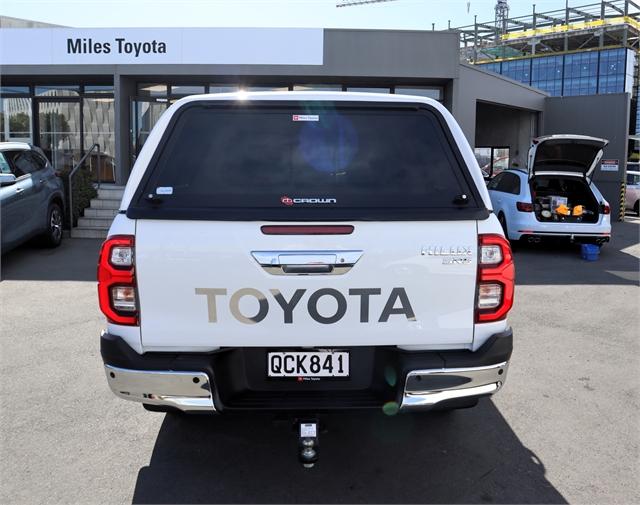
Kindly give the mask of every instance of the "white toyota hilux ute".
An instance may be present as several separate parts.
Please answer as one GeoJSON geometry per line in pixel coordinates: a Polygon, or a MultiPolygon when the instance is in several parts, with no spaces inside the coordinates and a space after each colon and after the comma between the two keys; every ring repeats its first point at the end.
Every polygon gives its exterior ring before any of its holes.
{"type": "Polygon", "coordinates": [[[510,248],[497,219],[473,152],[451,114],[440,103],[423,97],[358,93],[271,92],[190,96],[173,104],[157,122],[134,165],[118,214],[101,249],[98,271],[99,304],[108,321],[100,340],[107,382],[118,397],[143,403],[148,410],[196,412],[281,411],[309,413],[360,408],[383,409],[386,413],[467,407],[503,386],[512,350],[512,332],[505,319],[513,303],[514,269],[510,248]]]}

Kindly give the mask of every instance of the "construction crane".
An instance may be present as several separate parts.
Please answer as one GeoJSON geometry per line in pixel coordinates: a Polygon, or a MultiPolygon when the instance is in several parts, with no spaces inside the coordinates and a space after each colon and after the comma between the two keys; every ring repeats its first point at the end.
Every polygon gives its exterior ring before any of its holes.
{"type": "Polygon", "coordinates": [[[339,0],[335,7],[345,7],[357,5],[368,4],[369,4],[394,1],[396,0],[339,0]]]}
{"type": "Polygon", "coordinates": [[[496,40],[500,37],[498,36],[507,32],[508,23],[509,15],[509,6],[507,0],[497,0],[495,7],[495,18],[496,36],[496,40]]]}

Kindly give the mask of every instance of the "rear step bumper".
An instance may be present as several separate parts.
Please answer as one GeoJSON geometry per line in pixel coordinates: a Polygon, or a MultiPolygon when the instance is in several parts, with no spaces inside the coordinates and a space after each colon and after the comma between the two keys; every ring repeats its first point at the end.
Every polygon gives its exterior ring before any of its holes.
{"type": "Polygon", "coordinates": [[[352,377],[348,380],[334,380],[302,383],[267,380],[263,375],[266,361],[266,349],[230,349],[212,353],[147,353],[140,356],[119,337],[104,333],[101,338],[101,350],[109,386],[118,397],[147,404],[151,409],[164,410],[176,409],[186,412],[247,411],[327,411],[360,408],[370,408],[404,412],[435,409],[467,404],[477,398],[494,394],[504,385],[512,349],[512,334],[511,329],[493,336],[477,351],[452,351],[408,352],[392,347],[349,348],[352,355],[352,377]]]}
{"type": "Polygon", "coordinates": [[[408,374],[400,407],[400,411],[428,410],[440,404],[472,398],[476,398],[493,394],[501,388],[506,378],[508,367],[508,360],[494,365],[480,367],[458,368],[449,368],[412,371],[408,374]]]}

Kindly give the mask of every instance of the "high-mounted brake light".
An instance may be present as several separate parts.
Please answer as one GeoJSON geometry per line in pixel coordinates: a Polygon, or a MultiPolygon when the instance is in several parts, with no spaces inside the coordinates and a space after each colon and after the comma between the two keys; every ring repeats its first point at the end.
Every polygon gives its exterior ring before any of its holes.
{"type": "Polygon", "coordinates": [[[496,321],[504,319],[513,305],[514,292],[515,270],[509,241],[500,235],[490,234],[479,235],[478,272],[478,280],[476,300],[476,322],[480,323],[496,321]]]}
{"type": "Polygon", "coordinates": [[[100,253],[98,267],[98,291],[100,308],[110,322],[117,324],[134,326],[138,324],[138,310],[134,263],[134,237],[127,235],[109,237],[103,244],[100,253]]]}
{"type": "Polygon", "coordinates": [[[353,233],[355,227],[351,225],[263,225],[261,228],[262,233],[266,235],[345,235],[353,233]]]}

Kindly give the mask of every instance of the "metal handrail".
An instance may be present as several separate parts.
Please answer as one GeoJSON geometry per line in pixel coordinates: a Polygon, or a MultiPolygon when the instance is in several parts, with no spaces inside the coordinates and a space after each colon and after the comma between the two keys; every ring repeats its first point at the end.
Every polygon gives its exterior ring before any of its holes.
{"type": "Polygon", "coordinates": [[[69,201],[68,208],[70,221],[69,222],[69,229],[73,228],[74,211],[73,206],[72,181],[75,174],[81,167],[90,154],[97,148],[98,162],[98,188],[100,188],[100,146],[98,143],[94,143],[89,149],[82,157],[78,163],[73,167],[68,176],[68,187],[69,201]]]}

